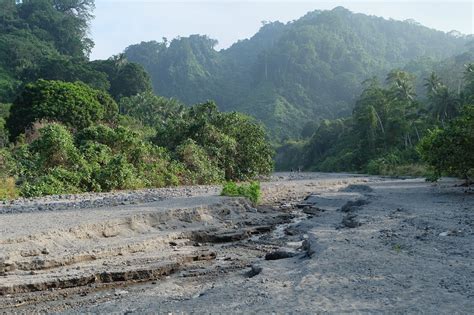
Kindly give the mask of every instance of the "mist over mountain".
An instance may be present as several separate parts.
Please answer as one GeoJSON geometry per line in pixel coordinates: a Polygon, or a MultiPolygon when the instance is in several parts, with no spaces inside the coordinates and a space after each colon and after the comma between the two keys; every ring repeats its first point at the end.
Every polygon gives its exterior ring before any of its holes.
{"type": "Polygon", "coordinates": [[[361,93],[361,83],[374,76],[384,77],[388,71],[397,68],[403,69],[409,64],[418,69],[420,74],[429,72],[429,64],[467,51],[466,45],[473,37],[430,29],[412,21],[398,21],[353,13],[341,6],[329,11],[313,11],[297,20],[285,24],[278,22],[266,23],[252,38],[240,41],[225,50],[215,51],[216,41],[204,35],[194,35],[171,40],[145,42],[127,47],[125,53],[128,60],[142,65],[151,76],[155,93],[168,97],[176,98],[188,104],[193,104],[211,99],[216,101],[221,110],[243,112],[253,115],[267,126],[274,140],[281,140],[299,137],[305,125],[323,119],[332,119],[350,115],[356,97],[361,93]],[[429,61],[425,66],[415,65],[421,60],[429,61]]]}

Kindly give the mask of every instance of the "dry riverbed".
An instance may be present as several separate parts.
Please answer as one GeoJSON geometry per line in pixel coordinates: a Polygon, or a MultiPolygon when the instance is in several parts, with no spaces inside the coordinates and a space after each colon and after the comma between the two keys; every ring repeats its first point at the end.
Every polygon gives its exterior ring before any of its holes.
{"type": "Polygon", "coordinates": [[[470,314],[474,312],[474,232],[474,193],[466,188],[456,187],[457,181],[446,179],[435,185],[420,179],[394,179],[343,174],[295,173],[279,173],[263,184],[263,204],[256,207],[243,198],[218,197],[220,188],[214,186],[184,187],[103,194],[60,196],[18,201],[0,205],[0,313],[30,312],[140,314],[153,312],[164,313],[316,313],[320,312],[405,313],[453,313],[470,314]]]}

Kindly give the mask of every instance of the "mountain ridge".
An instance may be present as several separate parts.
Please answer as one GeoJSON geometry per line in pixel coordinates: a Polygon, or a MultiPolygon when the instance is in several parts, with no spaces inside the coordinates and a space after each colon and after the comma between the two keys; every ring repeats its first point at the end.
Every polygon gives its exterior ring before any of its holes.
{"type": "Polygon", "coordinates": [[[209,99],[216,100],[221,110],[241,111],[252,115],[265,124],[271,132],[272,138],[278,141],[298,137],[305,124],[323,119],[344,117],[351,113],[353,102],[361,89],[361,82],[373,76],[383,76],[390,70],[403,67],[413,59],[424,57],[441,60],[462,52],[466,43],[470,41],[472,36],[458,37],[411,22],[391,20],[353,12],[341,7],[329,11],[315,10],[298,19],[287,23],[275,22],[267,23],[252,37],[235,43],[227,49],[215,50],[217,42],[207,36],[195,35],[175,39],[169,42],[144,42],[129,47],[124,51],[129,60],[143,65],[152,78],[155,93],[168,97],[176,98],[188,104],[203,102],[209,99]]]}

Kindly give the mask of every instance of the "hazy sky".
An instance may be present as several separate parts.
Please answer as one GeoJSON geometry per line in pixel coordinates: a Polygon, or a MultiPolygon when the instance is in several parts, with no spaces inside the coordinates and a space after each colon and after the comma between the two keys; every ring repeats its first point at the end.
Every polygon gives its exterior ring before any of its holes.
{"type": "Polygon", "coordinates": [[[348,1],[313,1],[307,0],[285,1],[256,0],[252,1],[218,0],[183,0],[179,1],[163,0],[96,0],[95,18],[91,26],[91,35],[96,44],[90,59],[105,59],[124,50],[127,46],[143,41],[156,40],[160,41],[164,36],[170,39],[180,36],[187,36],[191,34],[205,34],[219,41],[217,48],[226,48],[239,39],[249,38],[259,30],[262,21],[277,21],[286,22],[299,18],[307,12],[318,9],[331,9],[337,6],[343,6],[354,12],[362,13],[400,20],[413,19],[426,26],[447,32],[454,29],[466,34],[474,33],[473,22],[474,6],[472,1],[407,1],[358,0],[348,1]]]}

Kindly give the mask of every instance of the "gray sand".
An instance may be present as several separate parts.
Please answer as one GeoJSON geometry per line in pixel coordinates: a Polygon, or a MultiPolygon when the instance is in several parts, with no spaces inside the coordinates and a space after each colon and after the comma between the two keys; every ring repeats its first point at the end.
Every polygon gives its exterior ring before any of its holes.
{"type": "Polygon", "coordinates": [[[407,180],[357,176],[342,174],[277,174],[263,186],[265,204],[256,208],[245,200],[214,196],[218,188],[197,189],[196,195],[190,187],[182,194],[176,189],[173,196],[155,196],[138,204],[113,205],[114,198],[109,198],[100,208],[43,210],[37,208],[49,200],[28,200],[29,212],[18,203],[19,213],[0,214],[0,263],[3,256],[4,276],[0,276],[0,313],[43,311],[48,312],[137,313],[320,313],[454,313],[469,314],[474,312],[473,222],[474,214],[474,194],[461,187],[453,187],[458,181],[446,179],[435,185],[416,179],[407,180]],[[265,256],[276,252],[290,258],[266,261],[265,256]]]}

